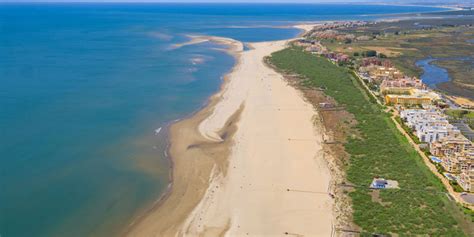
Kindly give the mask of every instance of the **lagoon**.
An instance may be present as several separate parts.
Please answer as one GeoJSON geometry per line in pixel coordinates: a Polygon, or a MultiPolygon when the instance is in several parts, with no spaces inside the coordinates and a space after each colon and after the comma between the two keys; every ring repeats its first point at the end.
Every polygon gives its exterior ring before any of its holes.
{"type": "Polygon", "coordinates": [[[436,65],[432,63],[438,59],[431,58],[427,58],[427,59],[420,60],[416,62],[416,66],[417,66],[423,69],[423,73],[420,78],[421,78],[424,83],[433,88],[436,88],[436,85],[440,83],[447,82],[450,80],[449,74],[448,73],[446,69],[436,66],[438,65],[436,65]]]}
{"type": "Polygon", "coordinates": [[[423,59],[416,62],[416,66],[423,69],[423,73],[420,77],[424,83],[431,87],[431,88],[436,89],[436,85],[441,83],[448,82],[451,80],[449,73],[446,69],[438,66],[433,62],[437,61],[448,60],[453,60],[466,61],[471,59],[468,57],[446,58],[435,58],[429,57],[424,59],[423,59]]]}

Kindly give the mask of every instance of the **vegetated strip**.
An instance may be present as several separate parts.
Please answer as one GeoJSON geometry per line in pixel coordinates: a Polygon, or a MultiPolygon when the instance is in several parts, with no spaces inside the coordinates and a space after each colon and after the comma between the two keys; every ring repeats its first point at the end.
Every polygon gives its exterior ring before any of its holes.
{"type": "Polygon", "coordinates": [[[406,235],[428,234],[430,236],[465,236],[453,215],[453,205],[444,194],[445,190],[441,182],[426,167],[417,153],[402,134],[400,134],[387,113],[383,112],[380,107],[369,98],[347,69],[335,65],[324,58],[307,53],[296,47],[292,47],[272,54],[270,61],[274,66],[286,73],[295,73],[300,75],[304,78],[302,82],[303,86],[314,88],[325,88],[325,94],[334,98],[338,104],[345,107],[347,111],[353,114],[358,123],[352,128],[358,131],[360,137],[348,137],[344,147],[351,156],[346,172],[348,181],[356,188],[349,194],[353,203],[353,221],[367,233],[394,233],[406,235]],[[398,181],[401,189],[381,190],[379,197],[382,201],[373,201],[371,196],[372,190],[367,189],[373,178],[377,176],[398,181]],[[419,192],[411,192],[405,190],[423,190],[419,192]]]}

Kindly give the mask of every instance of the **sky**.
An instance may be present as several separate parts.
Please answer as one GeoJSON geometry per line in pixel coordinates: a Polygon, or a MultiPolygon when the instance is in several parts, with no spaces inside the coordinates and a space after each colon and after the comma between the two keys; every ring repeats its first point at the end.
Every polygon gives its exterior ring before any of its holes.
{"type": "Polygon", "coordinates": [[[359,1],[357,2],[363,1],[365,0],[10,0],[8,1],[15,2],[21,1],[36,2],[46,2],[44,1],[53,2],[76,2],[80,1],[95,2],[337,2],[343,2],[341,1],[348,2],[354,2],[359,1]]]}
{"type": "MultiPolygon", "coordinates": [[[[334,2],[390,2],[390,0],[332,0],[0,0],[0,2],[217,2],[221,3],[230,2],[241,2],[264,3],[273,3],[278,2],[297,3],[303,3],[334,2]]],[[[434,2],[438,0],[430,0],[434,2]]]]}
{"type": "Polygon", "coordinates": [[[202,2],[225,3],[234,2],[267,3],[320,3],[343,2],[377,2],[392,3],[396,4],[413,2],[422,3],[436,3],[441,4],[458,3],[465,4],[469,3],[473,4],[474,0],[400,0],[396,1],[390,0],[0,0],[0,2],[202,2]]]}
{"type": "Polygon", "coordinates": [[[0,2],[217,2],[221,3],[230,2],[241,2],[264,3],[273,3],[277,2],[296,3],[296,2],[301,3],[306,3],[329,2],[354,2],[371,1],[369,0],[0,0],[0,2]]]}

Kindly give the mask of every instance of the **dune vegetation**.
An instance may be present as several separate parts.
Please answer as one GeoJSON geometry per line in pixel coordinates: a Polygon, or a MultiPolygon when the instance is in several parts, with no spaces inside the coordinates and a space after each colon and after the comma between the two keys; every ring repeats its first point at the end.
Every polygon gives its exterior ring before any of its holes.
{"type": "Polygon", "coordinates": [[[473,224],[463,215],[458,206],[447,198],[443,184],[429,170],[423,163],[421,158],[403,135],[399,132],[390,118],[389,114],[384,112],[378,104],[374,103],[346,68],[337,66],[324,58],[304,52],[295,46],[272,54],[269,62],[284,73],[300,74],[302,86],[312,88],[323,88],[325,94],[333,98],[350,113],[354,115],[356,122],[352,128],[358,136],[348,137],[344,145],[346,152],[350,154],[350,160],[345,168],[347,176],[347,182],[354,187],[349,194],[353,204],[353,221],[365,233],[373,233],[396,234],[404,236],[410,235],[449,236],[467,236],[465,225],[473,224]],[[380,190],[377,198],[374,199],[374,191],[368,188],[374,177],[381,177],[398,181],[401,189],[380,190]]]}

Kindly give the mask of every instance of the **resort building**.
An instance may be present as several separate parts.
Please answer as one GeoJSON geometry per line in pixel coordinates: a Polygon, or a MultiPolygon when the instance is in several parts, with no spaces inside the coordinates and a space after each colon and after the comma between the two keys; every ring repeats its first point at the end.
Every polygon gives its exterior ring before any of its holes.
{"type": "Polygon", "coordinates": [[[351,59],[350,58],[348,55],[340,53],[335,53],[332,52],[328,53],[322,54],[327,58],[331,60],[331,61],[339,63],[340,62],[347,62],[351,59]]]}
{"type": "Polygon", "coordinates": [[[295,41],[292,43],[296,46],[303,47],[307,47],[311,45],[311,41],[306,39],[300,39],[295,41]]]}
{"type": "MultiPolygon", "coordinates": [[[[460,133],[453,133],[448,136],[442,138],[437,141],[430,144],[430,150],[431,154],[439,157],[448,156],[453,156],[457,153],[460,153],[470,151],[472,147],[472,143],[460,133]]],[[[473,152],[468,152],[471,153],[473,152]]]]}
{"type": "Polygon", "coordinates": [[[316,40],[306,39],[300,39],[295,41],[292,43],[296,46],[303,47],[305,51],[313,53],[322,54],[327,52],[327,50],[320,42],[316,40]]]}
{"type": "Polygon", "coordinates": [[[441,163],[441,164],[446,171],[450,173],[460,173],[469,169],[471,164],[472,154],[464,152],[460,152],[441,157],[442,162],[441,163]]]}
{"type": "Polygon", "coordinates": [[[362,67],[375,66],[381,66],[387,68],[393,68],[393,63],[389,60],[387,59],[383,60],[379,58],[375,57],[365,57],[367,58],[363,58],[360,62],[360,66],[362,67]]]}
{"type": "Polygon", "coordinates": [[[393,105],[428,105],[432,102],[431,98],[427,97],[420,96],[406,95],[394,95],[390,94],[385,96],[385,100],[386,104],[393,105]]]}
{"type": "Polygon", "coordinates": [[[315,43],[311,45],[306,47],[305,50],[312,53],[319,54],[319,55],[324,54],[328,52],[327,48],[322,45],[318,42],[315,43]]]}
{"type": "Polygon", "coordinates": [[[412,129],[414,134],[418,137],[420,141],[429,144],[430,153],[434,156],[430,157],[434,162],[439,163],[451,176],[451,173],[459,175],[452,175],[458,182],[465,191],[474,191],[474,147],[469,139],[463,136],[459,130],[448,121],[447,117],[438,110],[434,109],[405,109],[400,112],[400,117],[404,120],[406,125],[412,129]]]}
{"type": "Polygon", "coordinates": [[[461,173],[458,180],[459,185],[466,191],[470,192],[474,191],[474,165],[472,162],[469,167],[469,168],[462,172],[461,173]]]}
{"type": "Polygon", "coordinates": [[[459,168],[461,173],[464,172],[469,171],[474,164],[474,149],[471,145],[467,152],[466,150],[464,153],[464,157],[462,157],[459,168]]]}
{"type": "Polygon", "coordinates": [[[417,137],[419,138],[421,142],[427,143],[430,144],[448,136],[451,133],[456,132],[456,130],[454,130],[453,126],[449,124],[445,126],[441,125],[432,125],[428,123],[427,123],[418,130],[416,132],[417,137]]]}
{"type": "Polygon", "coordinates": [[[429,105],[434,101],[439,99],[439,95],[433,92],[425,90],[413,89],[414,88],[405,90],[405,94],[389,94],[385,95],[385,103],[391,105],[403,105],[407,106],[416,105],[429,105]]]}
{"type": "MultiPolygon", "coordinates": [[[[405,121],[406,125],[412,129],[414,133],[420,140],[422,142],[430,144],[443,138],[451,135],[454,136],[461,133],[457,129],[457,128],[450,124],[445,115],[438,111],[433,109],[429,110],[421,109],[408,109],[400,111],[400,117],[405,121]]],[[[438,154],[432,154],[438,157],[438,154]]]]}
{"type": "Polygon", "coordinates": [[[363,66],[359,68],[359,72],[364,73],[366,73],[371,77],[372,81],[373,81],[379,84],[383,82],[385,80],[391,80],[400,79],[404,77],[403,73],[401,72],[397,69],[393,67],[387,67],[375,65],[370,65],[363,67],[363,66]]]}
{"type": "Polygon", "coordinates": [[[438,141],[431,144],[430,148],[430,152],[435,155],[439,156],[441,160],[441,164],[447,172],[452,173],[460,174],[458,180],[463,189],[468,191],[472,191],[472,185],[474,185],[474,179],[472,179],[474,175],[473,171],[474,167],[474,148],[472,145],[472,143],[461,134],[455,134],[441,139],[438,141]]]}
{"type": "Polygon", "coordinates": [[[423,120],[427,120],[428,119],[432,120],[435,119],[448,123],[446,117],[437,110],[433,109],[428,110],[424,109],[404,109],[400,111],[400,116],[410,128],[416,130],[423,120]]]}
{"type": "Polygon", "coordinates": [[[418,89],[422,90],[426,89],[425,83],[424,85],[421,80],[416,78],[417,77],[404,77],[400,79],[390,80],[385,80],[381,83],[380,88],[380,93],[385,94],[410,94],[412,93],[411,89],[418,89]]]}
{"type": "Polygon", "coordinates": [[[317,31],[315,32],[310,36],[315,37],[321,39],[335,39],[339,34],[339,32],[334,30],[325,30],[321,31],[317,31]]]}

